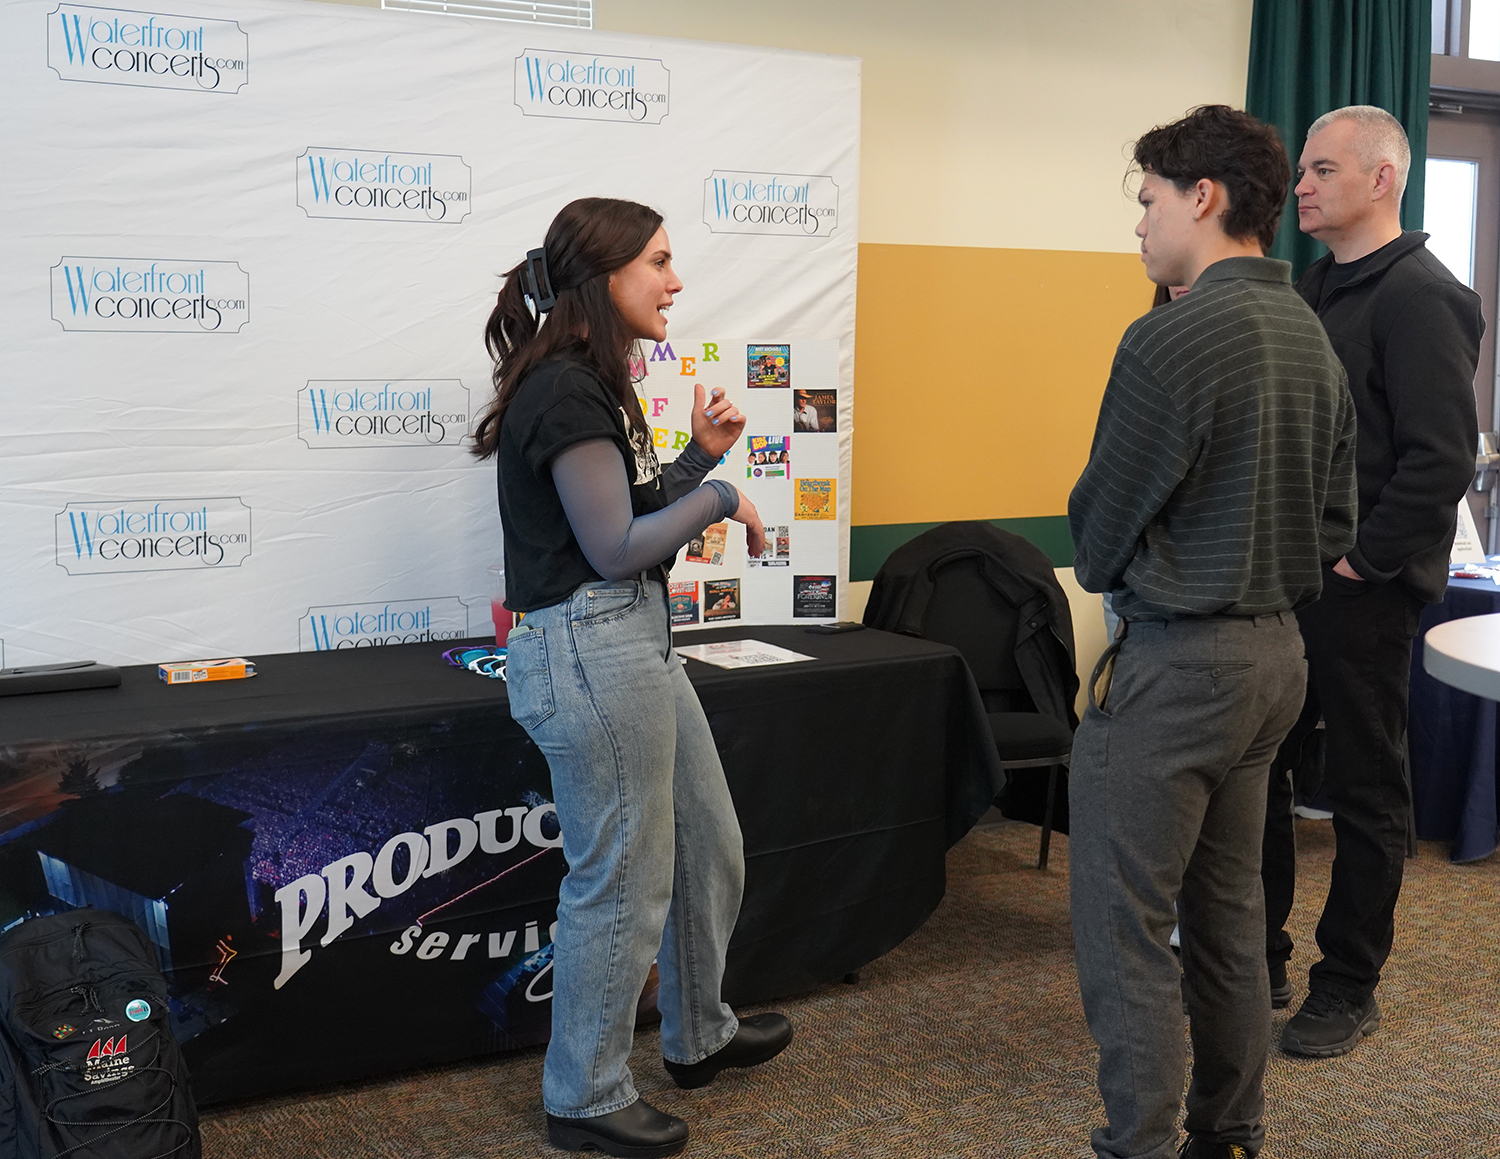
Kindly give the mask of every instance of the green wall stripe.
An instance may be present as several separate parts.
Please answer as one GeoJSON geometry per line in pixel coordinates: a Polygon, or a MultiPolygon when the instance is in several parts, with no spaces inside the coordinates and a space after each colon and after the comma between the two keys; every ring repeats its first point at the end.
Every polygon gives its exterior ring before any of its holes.
{"type": "MultiPolygon", "coordinates": [[[[924,532],[942,524],[938,523],[906,523],[898,524],[852,526],[850,536],[850,579],[857,582],[871,580],[892,551],[924,532]]],[[[988,520],[994,525],[1025,538],[1046,553],[1056,568],[1073,566],[1074,548],[1066,515],[988,520]]]]}

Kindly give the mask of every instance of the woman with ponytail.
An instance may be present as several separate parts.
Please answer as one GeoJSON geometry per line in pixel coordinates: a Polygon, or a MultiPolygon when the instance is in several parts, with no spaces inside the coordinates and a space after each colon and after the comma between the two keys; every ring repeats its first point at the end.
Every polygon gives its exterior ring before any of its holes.
{"type": "Polygon", "coordinates": [[[485,330],[494,364],[494,399],[476,427],[475,454],[497,459],[509,609],[527,614],[508,638],[507,678],[511,712],[549,761],[568,871],[560,890],[553,962],[553,1021],[542,1081],[550,1142],[560,1148],[639,1157],[673,1155],[687,1144],[688,1125],[639,1099],[628,1064],[637,1004],[654,958],[658,963],[663,1063],[679,1087],[706,1086],[723,1068],[757,1066],[791,1042],[792,1025],[779,1013],[738,1020],[720,996],[725,953],[738,914],[744,875],[740,830],[703,708],[672,649],[666,598],[666,571],[686,541],[726,517],[745,525],[748,552],[761,553],[765,530],[751,501],[729,483],[703,478],[738,441],[745,419],[721,393],[695,388],[691,444],[663,471],[629,373],[636,341],[666,339],[666,309],[680,290],[660,214],[635,202],[584,198],[567,205],[552,222],[543,246],[509,272],[485,330]]]}

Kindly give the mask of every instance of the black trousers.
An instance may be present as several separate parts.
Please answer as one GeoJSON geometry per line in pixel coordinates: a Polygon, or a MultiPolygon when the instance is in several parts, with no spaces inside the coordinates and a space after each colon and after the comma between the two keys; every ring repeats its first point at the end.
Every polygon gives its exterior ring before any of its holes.
{"type": "Polygon", "coordinates": [[[1266,897],[1268,960],[1286,962],[1294,946],[1284,927],[1294,901],[1296,856],[1290,775],[1321,716],[1325,726],[1326,754],[1322,795],[1332,803],[1336,848],[1330,888],[1315,936],[1323,958],[1310,969],[1310,988],[1361,1001],[1374,992],[1394,938],[1394,915],[1407,853],[1411,811],[1411,791],[1404,764],[1411,654],[1423,603],[1398,580],[1379,585],[1346,579],[1324,566],[1322,598],[1297,614],[1309,665],[1308,699],[1272,768],[1262,852],[1262,879],[1266,897]]]}

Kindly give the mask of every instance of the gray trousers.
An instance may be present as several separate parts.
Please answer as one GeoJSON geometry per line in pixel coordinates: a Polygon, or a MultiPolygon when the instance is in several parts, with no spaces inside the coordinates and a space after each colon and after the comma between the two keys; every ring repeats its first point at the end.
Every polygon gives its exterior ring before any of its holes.
{"type": "Polygon", "coordinates": [[[1178,1114],[1184,1077],[1183,1005],[1186,1000],[1194,1057],[1185,1128],[1206,1142],[1237,1143],[1258,1150],[1263,1138],[1263,1078],[1270,1038],[1270,1000],[1265,958],[1264,902],[1259,873],[1269,764],[1303,704],[1307,670],[1295,617],[1288,614],[1133,622],[1100,663],[1084,719],[1076,732],[1070,775],[1070,880],[1076,961],[1086,1019],[1100,1050],[1098,1082],[1109,1122],[1091,1137],[1096,1155],[1113,1159],[1168,1159],[1176,1155],[1178,1114]],[[1175,921],[1181,923],[1181,969],[1167,944],[1175,921]],[[1100,707],[1094,695],[1112,657],[1113,675],[1100,707]]]}

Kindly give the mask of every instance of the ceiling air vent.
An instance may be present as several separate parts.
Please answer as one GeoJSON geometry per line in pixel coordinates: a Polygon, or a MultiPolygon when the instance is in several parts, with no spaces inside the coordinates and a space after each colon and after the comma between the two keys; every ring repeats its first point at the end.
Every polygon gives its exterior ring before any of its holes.
{"type": "Polygon", "coordinates": [[[388,9],[510,21],[546,26],[560,26],[592,29],[592,0],[382,0],[381,8],[388,9]]]}

